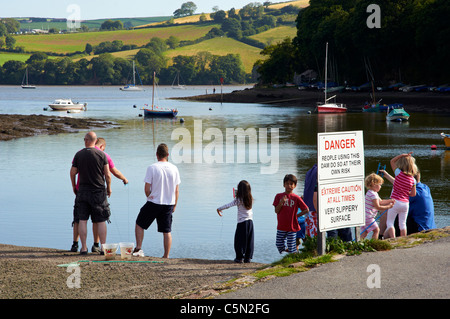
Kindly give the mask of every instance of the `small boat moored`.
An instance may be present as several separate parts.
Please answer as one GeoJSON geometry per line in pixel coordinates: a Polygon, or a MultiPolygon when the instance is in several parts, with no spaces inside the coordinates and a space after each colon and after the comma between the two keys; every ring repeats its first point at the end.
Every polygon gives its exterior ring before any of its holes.
{"type": "Polygon", "coordinates": [[[178,113],[178,111],[174,109],[171,110],[159,109],[156,107],[154,107],[154,109],[143,108],[144,112],[144,117],[176,117],[178,113]]]}
{"type": "Polygon", "coordinates": [[[82,110],[86,111],[87,109],[87,103],[77,103],[79,102],[74,103],[71,99],[57,99],[52,103],[48,105],[54,110],[57,111],[80,110],[82,110]]]}
{"type": "Polygon", "coordinates": [[[28,67],[27,67],[25,72],[21,87],[24,89],[34,89],[37,87],[28,83],[28,67]]]}
{"type": "Polygon", "coordinates": [[[347,112],[347,108],[344,104],[340,103],[339,104],[335,103],[329,103],[328,101],[336,98],[336,95],[333,96],[329,98],[327,98],[327,91],[328,93],[327,84],[327,71],[328,49],[328,41],[326,44],[325,71],[325,76],[324,99],[324,103],[317,103],[316,107],[317,113],[343,113],[347,112]]]}
{"type": "MultiPolygon", "coordinates": [[[[136,81],[135,77],[136,71],[135,63],[133,60],[133,84],[129,84],[125,86],[120,88],[121,91],[141,91],[144,90],[140,87],[136,85],[136,81]]],[[[139,79],[141,83],[141,87],[142,86],[142,82],[138,74],[139,79]]]]}
{"type": "Polygon", "coordinates": [[[145,104],[146,107],[143,108],[144,112],[144,117],[176,117],[178,113],[178,109],[167,109],[159,107],[155,105],[154,106],[154,101],[155,97],[154,97],[156,89],[155,87],[156,83],[155,76],[155,71],[153,74],[153,82],[152,99],[152,103],[150,108],[148,104],[145,104]]]}
{"type": "Polygon", "coordinates": [[[408,121],[410,116],[404,109],[403,107],[396,107],[398,108],[392,107],[391,111],[390,108],[391,107],[388,107],[387,111],[388,113],[386,117],[386,120],[389,121],[399,122],[408,121]]]}

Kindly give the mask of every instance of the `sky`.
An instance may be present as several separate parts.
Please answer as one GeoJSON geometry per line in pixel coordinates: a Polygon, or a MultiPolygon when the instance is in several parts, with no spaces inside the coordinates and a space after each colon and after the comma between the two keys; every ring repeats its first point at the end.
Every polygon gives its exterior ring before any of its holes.
{"type": "MultiPolygon", "coordinates": [[[[158,0],[21,0],[19,1],[2,1],[0,8],[0,17],[4,18],[9,17],[36,17],[59,18],[66,18],[72,20],[79,20],[70,18],[80,16],[82,20],[110,18],[171,16],[175,10],[180,8],[183,3],[191,1],[198,7],[196,13],[208,13],[212,12],[212,8],[216,6],[221,10],[227,11],[232,8],[238,9],[250,3],[257,2],[262,3],[265,1],[245,0],[162,0],[162,3],[158,0]]],[[[274,0],[273,2],[288,2],[281,0],[274,0]]]]}

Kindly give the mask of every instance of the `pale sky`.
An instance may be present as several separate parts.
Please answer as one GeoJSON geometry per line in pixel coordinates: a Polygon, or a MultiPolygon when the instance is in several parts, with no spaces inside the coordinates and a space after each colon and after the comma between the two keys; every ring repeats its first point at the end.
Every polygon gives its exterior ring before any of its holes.
{"type": "MultiPolygon", "coordinates": [[[[208,13],[212,12],[212,7],[217,6],[221,10],[227,11],[233,7],[237,9],[241,8],[249,3],[258,2],[262,4],[265,1],[243,0],[138,0],[22,0],[18,1],[2,1],[0,8],[0,17],[4,18],[9,17],[37,17],[60,18],[71,18],[79,12],[80,20],[111,18],[142,17],[169,16],[184,3],[190,1],[194,2],[197,7],[196,13],[208,13]]],[[[288,1],[276,0],[271,2],[286,2],[288,1]]]]}

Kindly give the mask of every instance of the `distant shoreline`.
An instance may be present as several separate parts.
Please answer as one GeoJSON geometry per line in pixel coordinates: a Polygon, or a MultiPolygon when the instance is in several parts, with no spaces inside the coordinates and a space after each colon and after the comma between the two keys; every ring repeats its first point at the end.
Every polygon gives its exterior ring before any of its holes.
{"type": "MultiPolygon", "coordinates": [[[[323,102],[323,92],[307,90],[299,90],[295,87],[289,87],[285,88],[253,88],[221,94],[220,93],[200,95],[196,96],[171,98],[171,99],[221,103],[251,103],[272,105],[295,106],[309,107],[313,110],[317,102],[323,102]]],[[[403,104],[406,111],[413,113],[433,113],[450,114],[450,94],[429,92],[377,92],[375,95],[377,101],[381,100],[381,104],[389,104],[398,103],[403,104]]],[[[328,96],[337,95],[336,102],[345,104],[350,112],[361,112],[365,102],[370,100],[369,92],[344,92],[342,93],[330,93],[328,96]]]]}

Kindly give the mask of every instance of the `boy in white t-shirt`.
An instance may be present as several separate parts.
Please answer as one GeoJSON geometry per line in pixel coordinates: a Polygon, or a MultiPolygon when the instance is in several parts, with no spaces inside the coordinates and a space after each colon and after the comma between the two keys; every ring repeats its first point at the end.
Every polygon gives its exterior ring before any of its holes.
{"type": "Polygon", "coordinates": [[[144,236],[144,232],[153,222],[156,218],[159,232],[163,233],[164,241],[164,254],[163,258],[169,258],[172,240],[171,234],[172,218],[173,213],[177,204],[179,193],[180,175],[177,167],[168,161],[168,148],[166,144],[159,144],[156,154],[158,161],[147,168],[146,175],[144,179],[145,185],[145,194],[147,198],[147,202],[141,209],[136,220],[135,232],[136,240],[136,247],[133,254],[135,256],[144,256],[142,249],[142,244],[144,236]]]}
{"type": "Polygon", "coordinates": [[[381,200],[378,194],[384,181],[382,177],[374,173],[372,173],[365,178],[365,186],[368,190],[365,196],[365,226],[363,226],[363,232],[361,235],[361,239],[364,239],[369,233],[373,231],[372,238],[374,239],[378,239],[379,231],[378,225],[375,220],[378,211],[383,211],[390,208],[394,205],[395,199],[381,200]]]}

